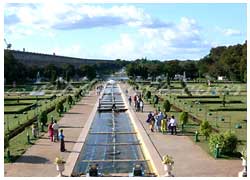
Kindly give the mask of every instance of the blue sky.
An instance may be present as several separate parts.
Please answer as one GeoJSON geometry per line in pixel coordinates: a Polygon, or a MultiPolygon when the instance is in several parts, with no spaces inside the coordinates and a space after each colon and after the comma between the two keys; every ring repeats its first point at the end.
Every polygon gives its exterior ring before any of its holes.
{"type": "Polygon", "coordinates": [[[54,52],[59,55],[87,58],[110,59],[122,59],[133,60],[137,58],[147,57],[149,59],[167,60],[174,59],[199,59],[208,54],[211,47],[241,43],[246,40],[247,26],[246,4],[221,4],[217,3],[209,4],[179,4],[168,3],[158,4],[85,4],[81,3],[73,4],[54,3],[38,4],[6,4],[4,8],[4,37],[12,44],[12,48],[18,50],[26,49],[26,51],[50,54],[54,52]]]}

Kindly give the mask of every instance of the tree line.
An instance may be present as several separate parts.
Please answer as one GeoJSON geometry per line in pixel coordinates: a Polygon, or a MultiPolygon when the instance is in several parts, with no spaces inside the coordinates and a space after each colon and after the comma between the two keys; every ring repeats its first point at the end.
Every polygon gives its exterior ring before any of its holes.
{"type": "Polygon", "coordinates": [[[127,75],[133,78],[139,76],[143,79],[150,77],[154,80],[158,76],[163,75],[169,79],[173,79],[176,74],[183,74],[184,71],[189,79],[206,78],[217,79],[217,76],[226,76],[228,80],[246,82],[247,78],[247,44],[246,40],[244,44],[239,44],[226,47],[227,46],[221,46],[213,48],[210,50],[209,54],[199,60],[185,60],[187,61],[173,60],[162,61],[156,60],[147,60],[146,58],[138,59],[131,61],[122,60],[118,59],[111,64],[99,63],[92,65],[83,64],[77,68],[71,64],[63,64],[59,67],[53,64],[49,64],[43,67],[38,66],[36,65],[28,66],[17,61],[11,53],[10,51],[6,51],[4,55],[4,76],[6,84],[12,84],[14,80],[18,83],[22,83],[36,79],[37,73],[40,72],[40,76],[52,82],[56,80],[56,78],[60,76],[67,80],[74,79],[85,76],[90,80],[94,79],[98,75],[101,77],[106,74],[110,74],[115,72],[124,67],[126,67],[127,75]]]}
{"type": "Polygon", "coordinates": [[[158,76],[163,75],[173,80],[175,74],[183,74],[184,71],[187,77],[191,79],[202,78],[206,78],[217,79],[218,76],[226,76],[228,80],[239,81],[246,82],[247,74],[247,47],[246,43],[225,47],[227,46],[222,46],[216,47],[211,49],[208,55],[204,57],[197,61],[193,60],[180,61],[180,60],[159,61],[157,60],[147,60],[146,58],[138,59],[134,61],[127,65],[126,70],[127,74],[132,78],[139,76],[143,79],[150,77],[154,79],[158,76]]]}
{"type": "Polygon", "coordinates": [[[67,64],[62,64],[61,66],[57,66],[52,63],[42,67],[37,65],[28,66],[22,63],[15,59],[11,52],[12,51],[5,51],[4,58],[4,72],[5,84],[11,84],[15,81],[18,84],[29,82],[33,82],[37,79],[37,74],[39,71],[40,76],[44,79],[51,82],[55,82],[58,77],[62,77],[68,81],[72,79],[76,79],[77,80],[83,77],[87,77],[90,81],[98,76],[102,77],[104,75],[113,73],[113,72],[117,71],[127,64],[126,62],[118,59],[112,63],[97,63],[93,65],[83,64],[76,68],[75,66],[69,63],[67,64]]]}

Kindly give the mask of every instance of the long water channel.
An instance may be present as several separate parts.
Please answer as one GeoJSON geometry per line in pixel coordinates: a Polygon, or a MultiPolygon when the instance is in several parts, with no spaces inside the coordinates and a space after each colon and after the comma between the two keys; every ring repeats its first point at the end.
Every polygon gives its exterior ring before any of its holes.
{"type": "Polygon", "coordinates": [[[137,137],[129,116],[125,105],[122,99],[121,93],[119,89],[116,84],[107,84],[101,97],[99,101],[99,106],[94,119],[92,123],[85,142],[77,162],[74,168],[74,173],[78,174],[87,172],[89,165],[98,164],[99,171],[103,173],[131,173],[135,165],[140,164],[146,172],[150,172],[148,162],[145,158],[142,151],[139,141],[137,137]]]}

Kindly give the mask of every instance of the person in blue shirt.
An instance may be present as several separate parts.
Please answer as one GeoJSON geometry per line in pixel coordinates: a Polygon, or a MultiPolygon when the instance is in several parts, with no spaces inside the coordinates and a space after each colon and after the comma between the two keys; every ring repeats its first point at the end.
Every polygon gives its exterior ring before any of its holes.
{"type": "Polygon", "coordinates": [[[59,133],[60,147],[60,151],[63,152],[65,151],[65,145],[64,140],[63,129],[61,129],[59,133]]]}

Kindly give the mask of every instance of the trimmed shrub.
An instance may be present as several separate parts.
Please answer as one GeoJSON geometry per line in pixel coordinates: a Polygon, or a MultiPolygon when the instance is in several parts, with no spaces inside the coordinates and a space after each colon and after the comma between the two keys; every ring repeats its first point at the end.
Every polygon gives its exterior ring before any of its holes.
{"type": "Polygon", "coordinates": [[[155,94],[153,101],[155,106],[156,103],[157,105],[159,101],[159,97],[156,95],[155,94]]]}
{"type": "Polygon", "coordinates": [[[188,113],[186,112],[182,112],[180,115],[179,119],[182,125],[185,125],[188,121],[188,113]]]}
{"type": "Polygon", "coordinates": [[[231,154],[235,153],[235,151],[237,147],[238,141],[237,137],[234,133],[230,133],[229,131],[222,133],[220,133],[212,134],[209,138],[209,148],[212,153],[216,147],[217,143],[219,146],[221,154],[227,155],[231,155],[231,154]]]}
{"type": "Polygon", "coordinates": [[[39,117],[38,117],[40,122],[44,124],[42,125],[46,125],[48,117],[47,119],[47,113],[44,111],[40,113],[39,117]]]}
{"type": "Polygon", "coordinates": [[[73,99],[71,95],[70,94],[67,98],[67,103],[70,105],[72,105],[73,101],[73,99]]]}
{"type": "Polygon", "coordinates": [[[200,125],[200,130],[201,134],[203,134],[204,135],[206,140],[207,140],[207,139],[210,135],[212,131],[212,127],[207,120],[204,120],[200,125]]]}
{"type": "Polygon", "coordinates": [[[142,94],[145,95],[147,90],[148,89],[144,88],[142,90],[142,94]]]}
{"type": "Polygon", "coordinates": [[[171,108],[171,105],[169,101],[167,100],[165,100],[163,104],[163,108],[165,112],[169,112],[171,108]]]}
{"type": "Polygon", "coordinates": [[[188,98],[186,99],[193,98],[220,98],[220,96],[216,96],[206,95],[200,95],[198,96],[177,96],[177,99],[183,99],[188,98]]]}
{"type": "Polygon", "coordinates": [[[189,91],[187,87],[186,88],[185,86],[184,91],[188,96],[192,96],[191,92],[189,91]]]}
{"type": "Polygon", "coordinates": [[[247,111],[247,108],[217,108],[215,109],[209,109],[209,111],[247,111]]]}
{"type": "Polygon", "coordinates": [[[231,154],[235,152],[238,142],[238,138],[237,137],[234,133],[231,133],[228,131],[223,134],[225,142],[224,140],[224,147],[222,149],[222,153],[227,154],[231,154]]]}
{"type": "Polygon", "coordinates": [[[181,80],[180,84],[181,82],[181,87],[184,89],[186,87],[186,83],[182,80],[181,80]]]}
{"type": "Polygon", "coordinates": [[[5,149],[9,147],[9,137],[10,136],[6,135],[4,137],[4,149],[5,149]]]}
{"type": "Polygon", "coordinates": [[[147,99],[150,99],[151,97],[151,91],[147,91],[145,96],[146,96],[147,99]]]}
{"type": "Polygon", "coordinates": [[[63,109],[64,107],[62,102],[58,102],[56,105],[56,110],[59,114],[63,112],[63,109]]]}
{"type": "Polygon", "coordinates": [[[224,136],[223,138],[222,134],[216,133],[212,134],[211,134],[209,138],[209,149],[211,153],[213,153],[215,149],[217,144],[218,144],[220,148],[224,146],[224,136]]]}

